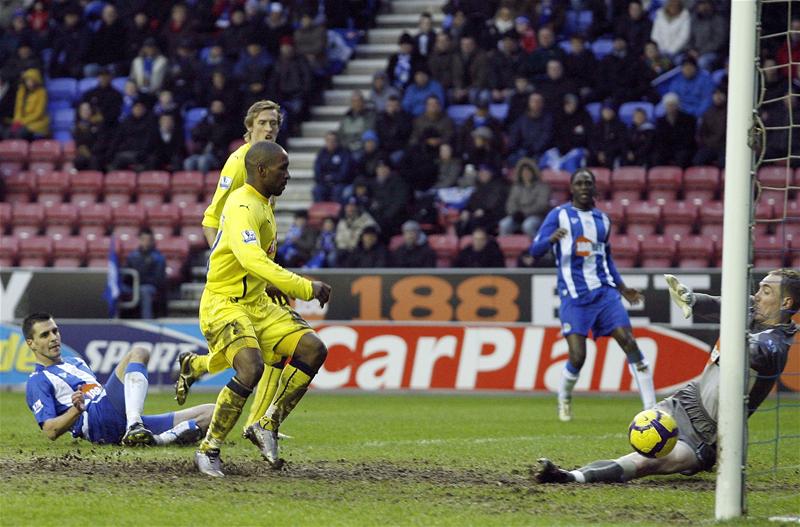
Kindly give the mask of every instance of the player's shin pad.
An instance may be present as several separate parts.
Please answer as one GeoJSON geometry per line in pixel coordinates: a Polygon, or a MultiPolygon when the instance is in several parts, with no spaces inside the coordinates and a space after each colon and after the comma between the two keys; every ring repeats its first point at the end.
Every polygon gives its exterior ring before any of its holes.
{"type": "Polygon", "coordinates": [[[241,415],[244,405],[252,390],[245,387],[234,377],[220,392],[205,439],[201,443],[200,450],[205,451],[209,449],[219,449],[222,443],[241,415]]]}
{"type": "Polygon", "coordinates": [[[245,425],[245,429],[260,419],[267,411],[275,396],[283,367],[283,363],[265,367],[263,375],[256,388],[245,425]]]}
{"type": "Polygon", "coordinates": [[[298,403],[305,393],[313,377],[311,370],[304,364],[293,361],[283,368],[275,397],[265,414],[259,421],[262,427],[267,430],[276,430],[298,403]]]}

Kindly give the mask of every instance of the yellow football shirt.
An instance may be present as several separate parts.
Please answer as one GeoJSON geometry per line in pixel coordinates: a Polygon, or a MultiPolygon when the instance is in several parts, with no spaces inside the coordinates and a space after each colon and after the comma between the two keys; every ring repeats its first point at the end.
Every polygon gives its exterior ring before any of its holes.
{"type": "Polygon", "coordinates": [[[246,143],[237,149],[229,156],[220,173],[220,178],[211,202],[205,211],[202,223],[203,227],[208,227],[219,229],[220,218],[227,198],[233,191],[241,187],[246,182],[245,156],[251,147],[251,143],[246,143]]]}
{"type": "Polygon", "coordinates": [[[249,302],[262,296],[269,282],[291,297],[307,300],[314,298],[311,281],[285,269],[271,260],[275,253],[277,229],[273,210],[269,200],[246,182],[242,187],[230,193],[225,202],[220,220],[220,228],[210,254],[206,288],[211,292],[249,302]]]}

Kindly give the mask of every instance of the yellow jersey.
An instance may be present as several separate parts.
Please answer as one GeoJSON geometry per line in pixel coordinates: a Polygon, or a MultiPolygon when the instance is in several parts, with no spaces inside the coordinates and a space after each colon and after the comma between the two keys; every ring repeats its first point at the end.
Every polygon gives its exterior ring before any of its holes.
{"type": "Polygon", "coordinates": [[[237,149],[229,156],[220,173],[220,178],[211,202],[205,211],[202,223],[204,227],[219,229],[220,219],[227,197],[235,190],[245,184],[246,179],[245,156],[251,147],[251,143],[246,143],[237,149]]]}
{"type": "Polygon", "coordinates": [[[272,284],[289,296],[309,301],[314,297],[311,281],[281,267],[269,258],[275,254],[277,229],[273,209],[269,200],[249,184],[244,183],[242,187],[230,193],[225,201],[220,220],[220,226],[209,257],[206,288],[211,292],[247,302],[254,301],[262,296],[267,285],[272,284]]]}

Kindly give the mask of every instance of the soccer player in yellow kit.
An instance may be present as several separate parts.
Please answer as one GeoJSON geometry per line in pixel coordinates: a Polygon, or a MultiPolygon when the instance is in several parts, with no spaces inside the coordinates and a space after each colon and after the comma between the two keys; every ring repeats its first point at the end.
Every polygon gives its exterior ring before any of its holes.
{"type": "Polygon", "coordinates": [[[264,458],[274,467],[280,466],[278,443],[278,427],[298,403],[327,356],[327,349],[308,323],[290,308],[271,302],[265,291],[266,284],[272,284],[287,295],[306,300],[317,299],[323,307],[330,297],[330,286],[320,281],[311,281],[284,269],[267,256],[276,243],[276,224],[269,197],[282,194],[289,179],[287,154],[283,148],[273,142],[261,141],[253,144],[245,156],[246,176],[245,185],[231,193],[223,208],[218,232],[211,251],[206,286],[200,302],[200,327],[209,345],[208,371],[214,373],[232,366],[237,373],[220,392],[206,437],[195,454],[195,464],[201,473],[215,477],[222,477],[219,449],[241,414],[245,402],[261,378],[265,366],[264,359],[274,353],[291,358],[282,371],[276,395],[260,420],[248,427],[264,458]]]}
{"type": "MultiPolygon", "coordinates": [[[[280,107],[277,103],[267,100],[255,102],[248,110],[244,120],[246,131],[244,138],[246,142],[230,155],[221,171],[219,181],[211,202],[205,211],[202,223],[204,234],[211,248],[219,230],[220,217],[225,203],[232,192],[244,185],[246,177],[245,157],[254,142],[263,141],[275,142],[282,122],[280,107]]],[[[265,369],[263,382],[259,382],[245,425],[245,435],[248,427],[263,415],[274,396],[285,360],[281,356],[266,360],[268,368],[265,369]]],[[[202,355],[186,352],[179,356],[179,375],[175,385],[176,399],[179,405],[184,404],[191,384],[209,371],[208,365],[209,355],[202,355]]],[[[273,300],[280,304],[286,304],[289,300],[276,288],[268,286],[267,290],[273,300]]],[[[273,245],[268,253],[269,259],[274,259],[277,246],[273,245]]],[[[274,199],[270,203],[274,208],[274,199]]]]}

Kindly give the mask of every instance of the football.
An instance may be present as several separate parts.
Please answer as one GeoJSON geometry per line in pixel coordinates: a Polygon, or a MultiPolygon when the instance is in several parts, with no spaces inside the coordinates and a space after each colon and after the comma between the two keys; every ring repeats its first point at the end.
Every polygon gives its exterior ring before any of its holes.
{"type": "Polygon", "coordinates": [[[664,411],[653,409],[649,409],[641,412],[635,416],[629,427],[628,435],[630,443],[634,450],[644,456],[652,458],[659,458],[668,455],[672,450],[677,442],[678,436],[678,426],[673,417],[664,411]]]}

